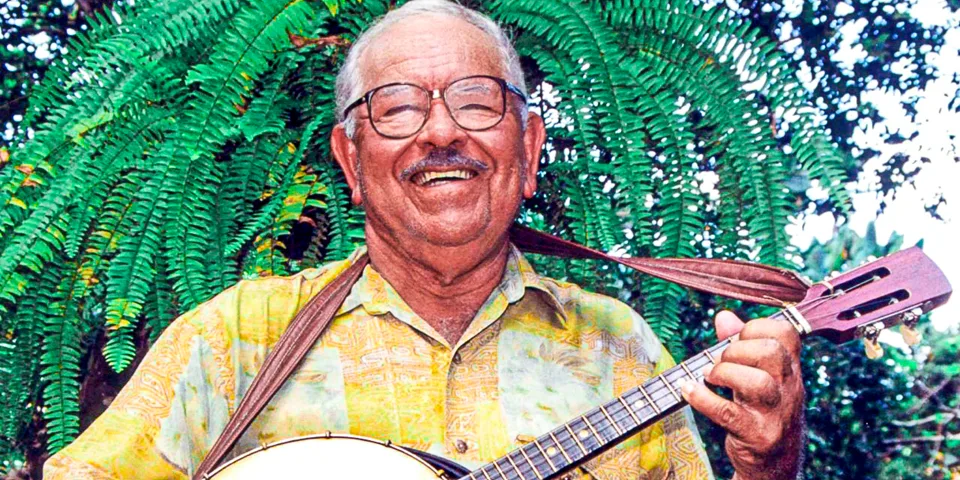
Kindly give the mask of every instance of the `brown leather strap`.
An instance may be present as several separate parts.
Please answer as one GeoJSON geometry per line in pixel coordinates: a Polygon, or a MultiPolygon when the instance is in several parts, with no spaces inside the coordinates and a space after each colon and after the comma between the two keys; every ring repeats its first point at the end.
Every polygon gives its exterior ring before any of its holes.
{"type": "Polygon", "coordinates": [[[334,317],[369,261],[367,255],[363,255],[319,292],[298,312],[267,357],[225,428],[198,468],[193,478],[202,479],[217,467],[225,456],[234,446],[241,435],[263,409],[316,342],[322,332],[334,317]]]}
{"type": "Polygon", "coordinates": [[[524,226],[514,225],[510,232],[510,240],[523,251],[562,257],[596,259],[613,261],[658,278],[705,292],[765,305],[782,306],[785,302],[796,303],[804,299],[809,283],[794,272],[751,262],[727,260],[674,258],[628,258],[614,257],[599,251],[524,226]]]}
{"type": "MultiPolygon", "coordinates": [[[[523,251],[572,258],[599,259],[613,261],[653,276],[695,289],[755,303],[780,306],[785,302],[798,302],[804,298],[809,284],[794,272],[749,262],[705,259],[680,259],[620,258],[535,230],[517,225],[510,230],[510,240],[523,251]]],[[[333,318],[369,261],[365,254],[311,299],[297,314],[270,353],[223,431],[195,473],[193,479],[202,479],[215,469],[254,419],[259,414],[316,342],[324,329],[333,318]]]]}

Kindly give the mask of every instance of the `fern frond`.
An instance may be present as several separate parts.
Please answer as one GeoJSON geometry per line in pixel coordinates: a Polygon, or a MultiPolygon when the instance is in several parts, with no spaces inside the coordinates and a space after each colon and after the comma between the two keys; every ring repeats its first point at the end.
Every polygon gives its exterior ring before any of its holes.
{"type": "Polygon", "coordinates": [[[139,43],[129,41],[121,33],[115,18],[99,15],[94,33],[78,36],[72,47],[84,53],[66,65],[82,71],[65,77],[56,73],[41,84],[36,106],[30,106],[28,116],[43,116],[44,122],[36,127],[33,139],[14,155],[13,162],[23,169],[0,169],[0,238],[4,237],[7,227],[18,223],[8,219],[15,218],[19,204],[32,204],[31,191],[22,187],[32,182],[48,183],[56,175],[60,161],[73,159],[58,152],[83,146],[84,138],[114,121],[116,112],[130,101],[159,102],[167,95],[176,96],[175,88],[177,84],[159,62],[148,59],[135,48],[139,43]]]}
{"type": "Polygon", "coordinates": [[[257,187],[255,191],[259,193],[260,199],[266,201],[259,211],[252,214],[249,221],[234,235],[231,243],[227,245],[224,254],[232,256],[239,252],[250,239],[263,230],[273,221],[277,213],[283,206],[284,197],[282,193],[289,184],[297,167],[297,148],[291,141],[282,144],[272,153],[272,157],[264,156],[264,158],[272,158],[274,161],[267,165],[267,169],[263,172],[265,175],[264,182],[257,187]]]}
{"type": "Polygon", "coordinates": [[[145,321],[150,330],[148,340],[151,346],[166,328],[177,316],[178,308],[174,301],[172,287],[167,280],[166,270],[162,263],[164,257],[158,256],[154,268],[157,273],[155,277],[156,284],[150,293],[144,311],[145,321]]]}
{"type": "Polygon", "coordinates": [[[71,258],[76,256],[91,223],[98,213],[98,208],[105,200],[110,187],[115,183],[123,170],[132,168],[142,155],[149,153],[171,126],[170,112],[160,108],[152,108],[142,112],[133,112],[130,119],[113,129],[113,135],[107,139],[106,144],[103,148],[91,149],[96,156],[95,160],[89,160],[82,162],[80,167],[73,170],[73,174],[66,180],[72,183],[73,188],[70,195],[79,201],[70,221],[65,248],[66,255],[71,258]]]}
{"type": "Polygon", "coordinates": [[[18,304],[10,335],[0,336],[0,385],[5,385],[0,391],[0,437],[5,437],[7,442],[16,442],[23,426],[29,423],[36,408],[35,404],[39,396],[39,369],[44,335],[43,323],[36,320],[46,316],[60,280],[58,268],[51,268],[44,271],[31,286],[30,293],[18,304]]]}
{"type": "Polygon", "coordinates": [[[8,298],[16,298],[20,289],[17,283],[21,277],[15,271],[22,266],[36,273],[48,263],[67,235],[65,250],[69,257],[75,256],[89,224],[97,210],[92,205],[100,202],[106,194],[106,188],[119,174],[121,169],[131,167],[133,162],[148,150],[148,144],[157,141],[167,119],[167,112],[156,109],[143,116],[136,115],[117,129],[115,136],[107,137],[103,145],[90,145],[83,157],[77,158],[68,170],[57,178],[29,214],[26,220],[14,230],[16,241],[6,245],[0,257],[0,287],[8,298]],[[56,220],[65,216],[65,212],[72,202],[84,202],[80,209],[74,209],[73,219],[66,232],[56,227],[56,220]]]}
{"type": "MultiPolygon", "coordinates": [[[[110,263],[105,297],[106,307],[106,322],[109,329],[115,330],[135,324],[137,315],[141,312],[156,273],[153,268],[155,256],[160,255],[163,235],[163,219],[166,212],[167,204],[165,197],[161,193],[161,188],[169,173],[169,168],[147,172],[148,180],[140,186],[128,212],[123,215],[129,218],[130,231],[119,239],[116,249],[116,255],[110,263]]],[[[107,356],[109,365],[116,371],[122,371],[127,365],[121,352],[107,356]]],[[[169,158],[171,145],[165,144],[160,155],[169,158]]]]}
{"type": "MultiPolygon", "coordinates": [[[[608,20],[616,29],[626,32],[631,44],[640,50],[639,61],[647,56],[672,58],[670,64],[661,66],[671,81],[696,77],[695,88],[687,89],[687,93],[720,93],[729,100],[712,103],[718,110],[735,104],[730,96],[738,96],[750,107],[740,110],[763,124],[772,124],[774,129],[790,128],[797,131],[790,140],[795,154],[781,160],[787,170],[792,170],[794,160],[829,188],[831,197],[841,212],[847,212],[850,205],[849,195],[844,186],[843,166],[847,161],[815,122],[814,111],[806,106],[809,102],[793,68],[773,40],[768,38],[748,21],[723,8],[706,9],[695,3],[670,0],[613,0],[593,3],[603,9],[608,20]],[[797,117],[795,126],[777,125],[781,118],[797,117]],[[769,108],[755,103],[754,92],[762,96],[769,108]],[[678,74],[678,67],[687,70],[685,75],[678,74]]],[[[752,122],[750,118],[742,118],[740,123],[723,123],[731,127],[752,122]]]]}
{"type": "Polygon", "coordinates": [[[327,249],[324,261],[340,260],[348,257],[364,240],[364,220],[362,211],[352,207],[348,188],[340,170],[330,162],[318,164],[317,171],[321,184],[325,186],[325,201],[326,207],[324,214],[327,221],[327,249]]]}
{"type": "Polygon", "coordinates": [[[211,230],[210,223],[214,221],[211,204],[222,179],[213,163],[213,158],[236,127],[235,103],[245,103],[247,91],[269,66],[268,52],[286,48],[289,43],[287,32],[301,30],[314,15],[313,9],[303,0],[281,1],[275,0],[258,3],[240,11],[233,20],[233,28],[227,31],[215,48],[208,62],[193,69],[187,76],[187,82],[199,84],[195,96],[190,100],[171,163],[170,175],[162,193],[170,199],[166,230],[170,235],[165,243],[174,287],[181,305],[190,309],[214,294],[209,287],[212,277],[220,276],[226,267],[217,255],[212,266],[204,257],[211,230]]]}
{"type": "MultiPolygon", "coordinates": [[[[637,115],[636,105],[644,100],[644,90],[622,67],[624,58],[622,50],[616,41],[617,34],[606,25],[599,15],[579,2],[568,0],[546,3],[534,0],[506,1],[496,0],[489,3],[492,12],[500,19],[517,25],[534,33],[557,50],[566,52],[567,60],[550,62],[553,66],[566,64],[578,68],[573,77],[552,76],[551,83],[558,86],[562,96],[578,96],[582,98],[582,109],[573,110],[573,116],[581,116],[588,112],[595,117],[599,129],[595,142],[589,132],[580,147],[586,150],[601,146],[610,152],[612,163],[616,165],[631,165],[638,175],[615,179],[628,187],[622,190],[620,202],[632,203],[643,202],[653,191],[650,164],[645,155],[649,139],[645,132],[642,118],[637,115]]],[[[650,233],[649,217],[644,209],[634,208],[632,213],[635,231],[640,232],[638,244],[642,247],[650,233]]]]}
{"type": "MultiPolygon", "coordinates": [[[[691,153],[677,157],[663,156],[663,185],[659,193],[657,224],[659,228],[654,244],[654,255],[663,258],[691,258],[696,256],[697,236],[704,232],[704,208],[697,190],[695,177],[697,160],[691,153]]],[[[659,338],[663,340],[669,350],[675,353],[681,352],[678,333],[680,326],[680,303],[685,290],[674,284],[654,279],[649,279],[642,283],[644,302],[643,312],[646,319],[659,338]]],[[[693,145],[694,139],[689,124],[678,114],[674,121],[679,139],[693,145]]]]}
{"type": "Polygon", "coordinates": [[[75,298],[70,295],[74,288],[74,283],[80,281],[79,270],[74,262],[64,262],[66,267],[58,291],[58,301],[51,305],[50,314],[45,317],[41,378],[43,382],[44,417],[48,434],[47,449],[51,452],[57,452],[75,439],[79,432],[79,404],[81,341],[80,318],[75,298]]]}

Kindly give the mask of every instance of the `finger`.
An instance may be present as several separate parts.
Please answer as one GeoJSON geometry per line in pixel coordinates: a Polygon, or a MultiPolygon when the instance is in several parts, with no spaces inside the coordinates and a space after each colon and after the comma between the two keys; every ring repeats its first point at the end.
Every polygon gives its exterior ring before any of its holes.
{"type": "Polygon", "coordinates": [[[736,400],[745,404],[763,406],[769,408],[775,407],[781,402],[781,394],[779,385],[769,373],[760,369],[734,363],[721,362],[706,372],[705,380],[714,385],[732,389],[735,395],[736,400]]]}
{"type": "Polygon", "coordinates": [[[742,322],[736,314],[728,310],[725,310],[718,313],[715,318],[715,325],[718,337],[721,341],[740,332],[744,327],[744,322],[742,322]]]}
{"type": "Polygon", "coordinates": [[[721,362],[739,364],[764,370],[780,382],[789,377],[794,373],[793,361],[790,355],[780,342],[771,338],[761,338],[757,339],[741,340],[733,343],[722,352],[721,362]]]}
{"type": "Polygon", "coordinates": [[[740,332],[740,339],[744,340],[760,338],[773,338],[778,340],[791,355],[794,358],[799,358],[801,344],[799,335],[795,328],[788,322],[763,318],[750,321],[740,332]]]}
{"type": "Polygon", "coordinates": [[[750,414],[741,406],[718,395],[710,390],[704,385],[698,382],[688,380],[681,385],[681,393],[691,407],[695,409],[726,430],[733,436],[745,438],[752,429],[750,414]]]}

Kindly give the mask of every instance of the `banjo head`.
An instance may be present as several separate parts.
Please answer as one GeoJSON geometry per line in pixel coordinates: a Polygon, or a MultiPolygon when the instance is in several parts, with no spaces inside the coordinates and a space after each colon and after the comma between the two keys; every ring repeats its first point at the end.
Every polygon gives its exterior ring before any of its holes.
{"type": "Polygon", "coordinates": [[[437,469],[407,449],[391,443],[358,436],[328,433],[287,439],[263,446],[240,455],[212,472],[207,479],[212,480],[261,480],[265,478],[314,478],[319,480],[336,479],[371,479],[398,478],[414,480],[449,480],[453,477],[443,470],[437,469]]]}

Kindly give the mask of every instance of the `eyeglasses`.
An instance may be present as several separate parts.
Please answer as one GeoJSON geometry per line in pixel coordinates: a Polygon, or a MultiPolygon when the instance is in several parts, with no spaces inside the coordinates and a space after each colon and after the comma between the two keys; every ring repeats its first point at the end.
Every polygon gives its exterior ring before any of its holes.
{"type": "Polygon", "coordinates": [[[456,80],[443,89],[428,90],[420,86],[406,83],[393,83],[380,86],[369,91],[345,108],[343,116],[347,117],[351,110],[366,102],[371,124],[376,132],[385,137],[395,139],[407,138],[419,132],[428,120],[432,99],[442,98],[447,109],[456,124],[465,130],[482,131],[495,127],[503,119],[506,109],[506,91],[512,92],[526,102],[526,97],[520,89],[502,78],[481,75],[467,77],[456,80]]]}

